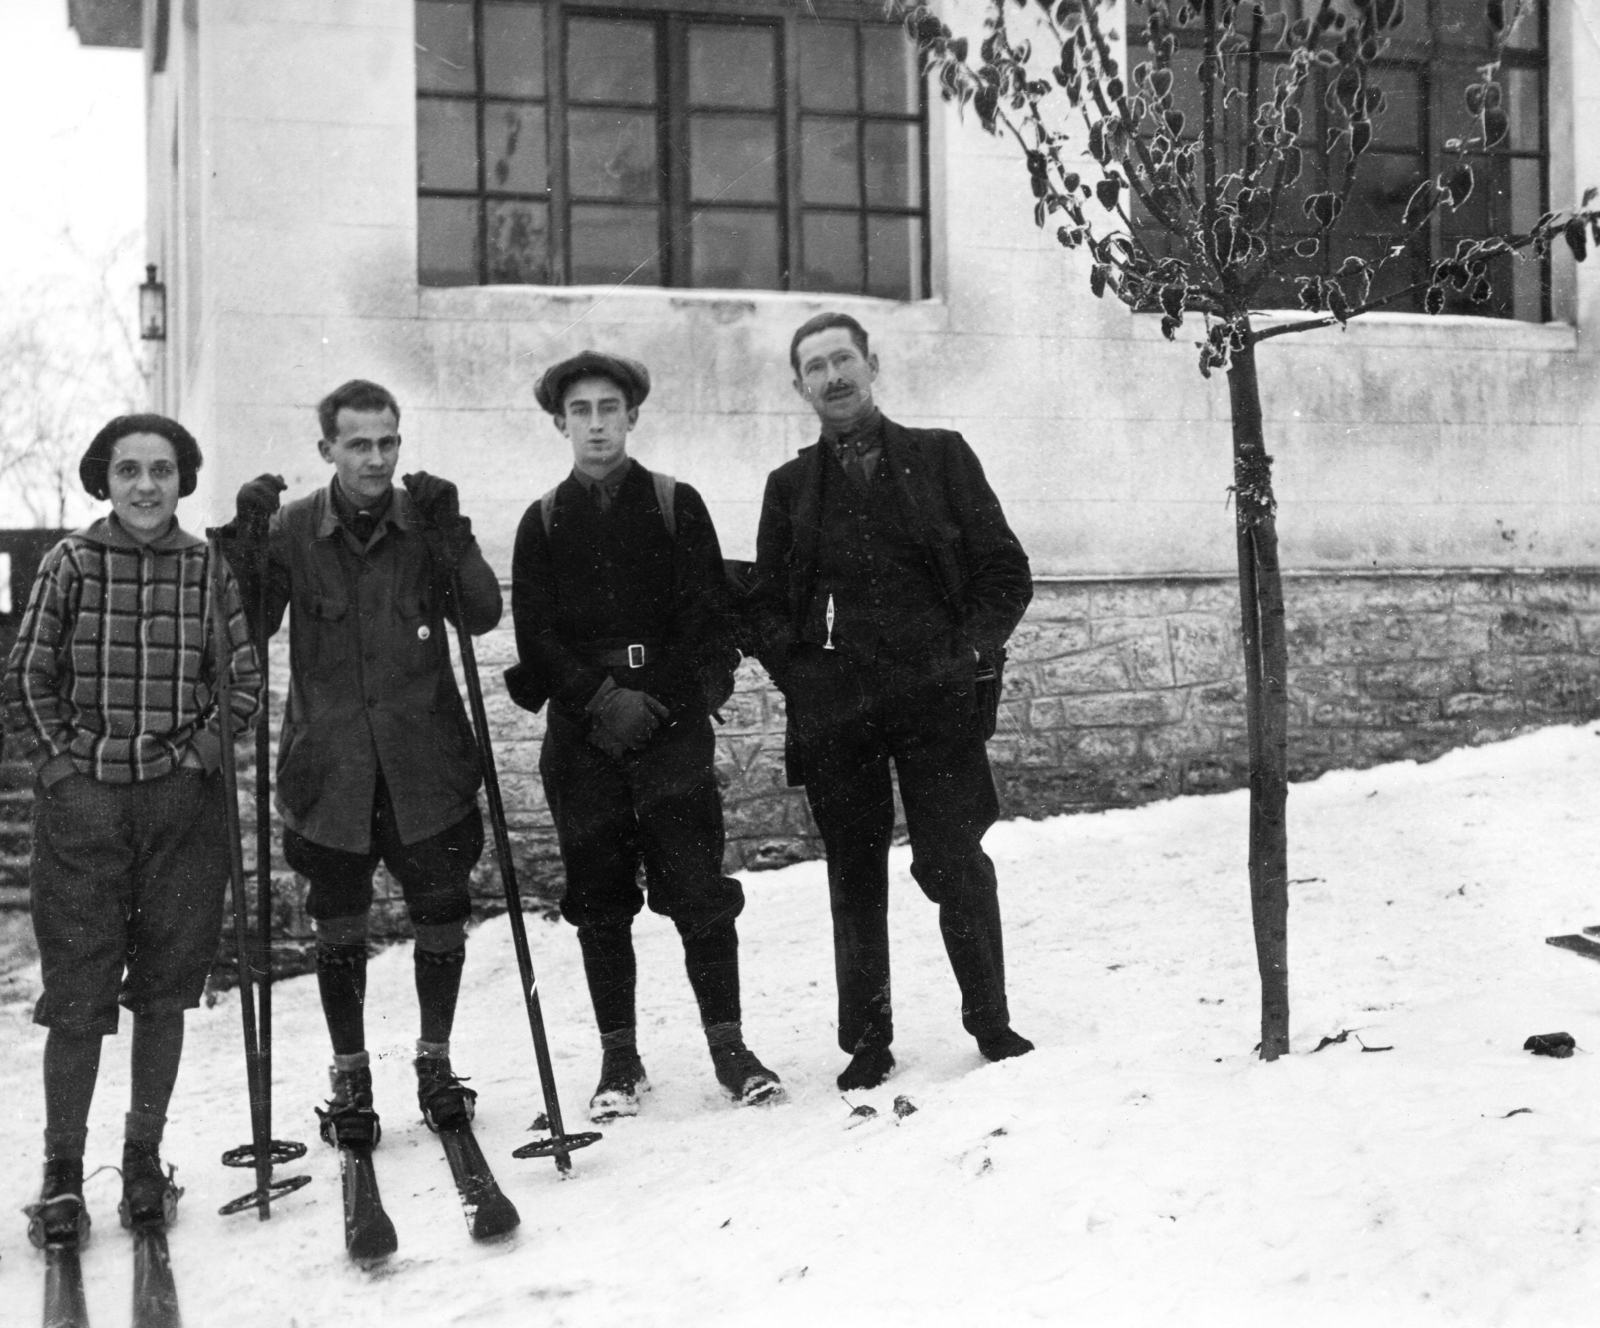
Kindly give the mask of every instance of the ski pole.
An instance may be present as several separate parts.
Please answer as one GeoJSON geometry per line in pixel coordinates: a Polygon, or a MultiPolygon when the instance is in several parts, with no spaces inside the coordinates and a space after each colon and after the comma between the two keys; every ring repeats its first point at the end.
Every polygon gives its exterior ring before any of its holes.
{"type": "Polygon", "coordinates": [[[600,1132],[565,1133],[531,957],[505,815],[491,746],[486,710],[471,636],[462,622],[462,595],[458,573],[452,568],[450,584],[456,607],[455,623],[473,723],[483,769],[484,786],[527,1013],[544,1099],[549,1135],[513,1150],[516,1158],[553,1156],[562,1175],[571,1171],[570,1153],[600,1140],[600,1132]]]}
{"type": "MultiPolygon", "coordinates": [[[[266,750],[270,737],[267,721],[266,656],[264,642],[259,661],[264,685],[257,737],[257,859],[264,983],[261,993],[262,1028],[258,1029],[252,971],[248,902],[245,893],[232,704],[232,653],[229,640],[220,545],[215,531],[208,531],[211,559],[211,627],[214,645],[225,801],[241,1009],[253,1142],[223,1153],[223,1165],[255,1168],[257,1189],[224,1205],[218,1212],[226,1216],[255,1206],[260,1220],[269,1220],[271,1200],[310,1183],[309,1175],[273,1181],[272,1166],[305,1155],[305,1144],[271,1139],[270,1094],[270,815],[262,799],[269,797],[266,750]]],[[[262,577],[260,603],[265,618],[266,585],[262,577]]]]}

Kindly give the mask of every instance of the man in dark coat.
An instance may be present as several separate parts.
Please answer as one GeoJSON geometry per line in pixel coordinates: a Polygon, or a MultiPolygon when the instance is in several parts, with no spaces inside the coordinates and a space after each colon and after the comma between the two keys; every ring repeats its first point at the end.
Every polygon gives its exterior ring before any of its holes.
{"type": "Polygon", "coordinates": [[[254,613],[264,577],[266,621],[255,625],[262,646],[289,612],[290,688],[277,761],[276,793],[286,862],[310,882],[305,911],[316,921],[318,986],[333,1049],[332,1093],[321,1131],[330,1143],[376,1143],[379,1132],[364,1025],[368,922],[373,874],[380,859],[401,886],[415,933],[414,964],[420,1023],[415,1064],[420,1111],[432,1129],[455,1128],[471,1120],[476,1095],[451,1070],[449,1044],[464,964],[470,875],[485,842],[476,795],[482,778],[474,737],[452,672],[445,614],[477,636],[496,626],[503,608],[498,580],[481,555],[453,483],[418,471],[393,484],[401,444],[398,402],[384,387],[359,378],[341,385],[319,404],[319,453],[335,470],[329,485],[278,509],[282,477],[263,474],[241,488],[226,545],[254,613]]]}
{"type": "Polygon", "coordinates": [[[744,1105],[781,1098],[780,1080],[746,1048],[742,1038],[736,919],[744,904],[740,883],[723,874],[724,829],[709,712],[723,696],[707,696],[707,663],[724,609],[722,555],[701,496],[690,486],[650,472],[627,456],[626,443],[650,384],[644,365],[588,350],[547,370],[535,396],[573,447],[574,469],[566,480],[529,508],[518,529],[513,562],[512,603],[520,665],[508,675],[514,700],[532,710],[550,698],[540,767],[567,877],[562,915],[576,926],[602,1046],[602,1072],[589,1108],[595,1121],[636,1114],[639,1093],[648,1087],[635,1036],[636,965],[630,928],[646,899],[637,878],[645,867],[650,909],[671,918],[679,932],[718,1082],[744,1105]]]}
{"type": "Polygon", "coordinates": [[[980,842],[999,812],[984,743],[993,728],[1002,648],[1032,596],[1028,561],[968,444],[954,432],[904,428],[883,417],[872,397],[879,363],[860,324],[845,314],[822,314],[799,327],[790,346],[796,390],[821,418],[821,440],[769,476],[759,528],[753,612],[762,662],[787,699],[789,783],[803,783],[827,853],[839,1004],[839,1044],[853,1058],[837,1080],[842,1089],[874,1088],[893,1071],[886,865],[895,816],[889,766],[894,761],[913,854],[912,875],[939,908],[940,930],[961,992],[963,1025],[990,1061],[1023,1055],[1033,1046],[1010,1028],[995,872],[980,842]]]}

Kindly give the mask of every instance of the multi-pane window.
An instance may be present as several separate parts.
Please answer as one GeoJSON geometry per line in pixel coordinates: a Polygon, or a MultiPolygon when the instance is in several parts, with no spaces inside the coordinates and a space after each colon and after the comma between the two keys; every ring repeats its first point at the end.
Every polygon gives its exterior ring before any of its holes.
{"type": "Polygon", "coordinates": [[[912,44],[900,27],[883,23],[877,4],[835,0],[805,10],[762,0],[692,14],[675,7],[586,8],[553,0],[417,0],[419,272],[423,284],[631,284],[866,293],[911,300],[927,294],[926,107],[912,44]]]}
{"type": "MultiPolygon", "coordinates": [[[[1370,70],[1372,84],[1384,92],[1385,110],[1373,116],[1374,139],[1362,158],[1330,252],[1296,261],[1286,275],[1258,292],[1258,307],[1296,307],[1295,275],[1330,275],[1349,254],[1375,261],[1383,257],[1387,238],[1401,232],[1405,205],[1421,181],[1451,169],[1460,158],[1448,143],[1481,135],[1476,116],[1466,107],[1466,88],[1479,82],[1492,48],[1483,0],[1406,0],[1404,22],[1370,70]]],[[[1544,7],[1535,5],[1521,21],[1506,48],[1499,79],[1511,131],[1495,148],[1466,155],[1475,177],[1474,191],[1461,209],[1444,208],[1398,261],[1388,261],[1373,288],[1374,299],[1425,281],[1430,261],[1454,252],[1460,240],[1512,232],[1527,233],[1544,210],[1548,189],[1545,103],[1546,53],[1544,7]]],[[[1341,187],[1347,159],[1341,150],[1326,151],[1332,118],[1319,70],[1301,101],[1304,169],[1293,194],[1278,209],[1280,231],[1309,236],[1315,229],[1300,207],[1307,195],[1341,187]]],[[[1490,262],[1491,297],[1477,304],[1451,286],[1446,288],[1447,311],[1542,321],[1549,317],[1549,261],[1504,255],[1490,262]]],[[[1242,165],[1243,137],[1238,107],[1230,107],[1218,147],[1221,170],[1236,170],[1242,165]]],[[[1175,99],[1191,130],[1201,124],[1202,96],[1198,77],[1179,83],[1175,99]]],[[[1421,289],[1387,307],[1421,310],[1421,289]]],[[[1181,35],[1182,45],[1200,45],[1194,29],[1181,35]]]]}

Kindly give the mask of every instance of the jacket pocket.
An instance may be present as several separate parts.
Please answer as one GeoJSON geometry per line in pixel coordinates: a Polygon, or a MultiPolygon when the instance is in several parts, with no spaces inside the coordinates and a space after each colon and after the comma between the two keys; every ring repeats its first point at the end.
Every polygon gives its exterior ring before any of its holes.
{"type": "Polygon", "coordinates": [[[282,735],[277,770],[277,796],[288,813],[297,818],[305,818],[315,804],[329,770],[325,752],[319,756],[310,731],[300,726],[286,726],[282,735]]]}

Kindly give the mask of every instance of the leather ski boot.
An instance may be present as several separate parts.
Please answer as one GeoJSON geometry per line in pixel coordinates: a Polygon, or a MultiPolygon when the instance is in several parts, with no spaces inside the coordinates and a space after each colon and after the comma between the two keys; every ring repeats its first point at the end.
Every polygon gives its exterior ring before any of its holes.
{"type": "Polygon", "coordinates": [[[90,1235],[91,1220],[83,1198],[83,1161],[79,1158],[53,1158],[45,1163],[44,1178],[39,1201],[24,1208],[28,1220],[29,1241],[37,1248],[78,1249],[90,1235]]]}
{"type": "Polygon", "coordinates": [[[413,1061],[418,1083],[418,1102],[425,1122],[433,1132],[466,1128],[474,1118],[477,1092],[465,1086],[467,1082],[454,1074],[448,1057],[420,1056],[413,1061]]]}
{"type": "Polygon", "coordinates": [[[604,1049],[600,1080],[588,1106],[591,1122],[602,1123],[639,1114],[639,1095],[649,1090],[650,1086],[643,1063],[633,1046],[604,1049]]]}
{"type": "Polygon", "coordinates": [[[321,1137],[331,1145],[376,1147],[381,1137],[380,1119],[373,1107],[373,1093],[370,1066],[363,1066],[346,1069],[329,1067],[332,1096],[324,1108],[315,1109],[319,1119],[321,1137]]]}
{"type": "Polygon", "coordinates": [[[184,1191],[175,1185],[175,1168],[168,1166],[164,1172],[157,1144],[127,1140],[124,1145],[122,1168],[123,1193],[118,1210],[122,1226],[127,1229],[140,1228],[165,1230],[176,1220],[178,1199],[184,1191]]]}

